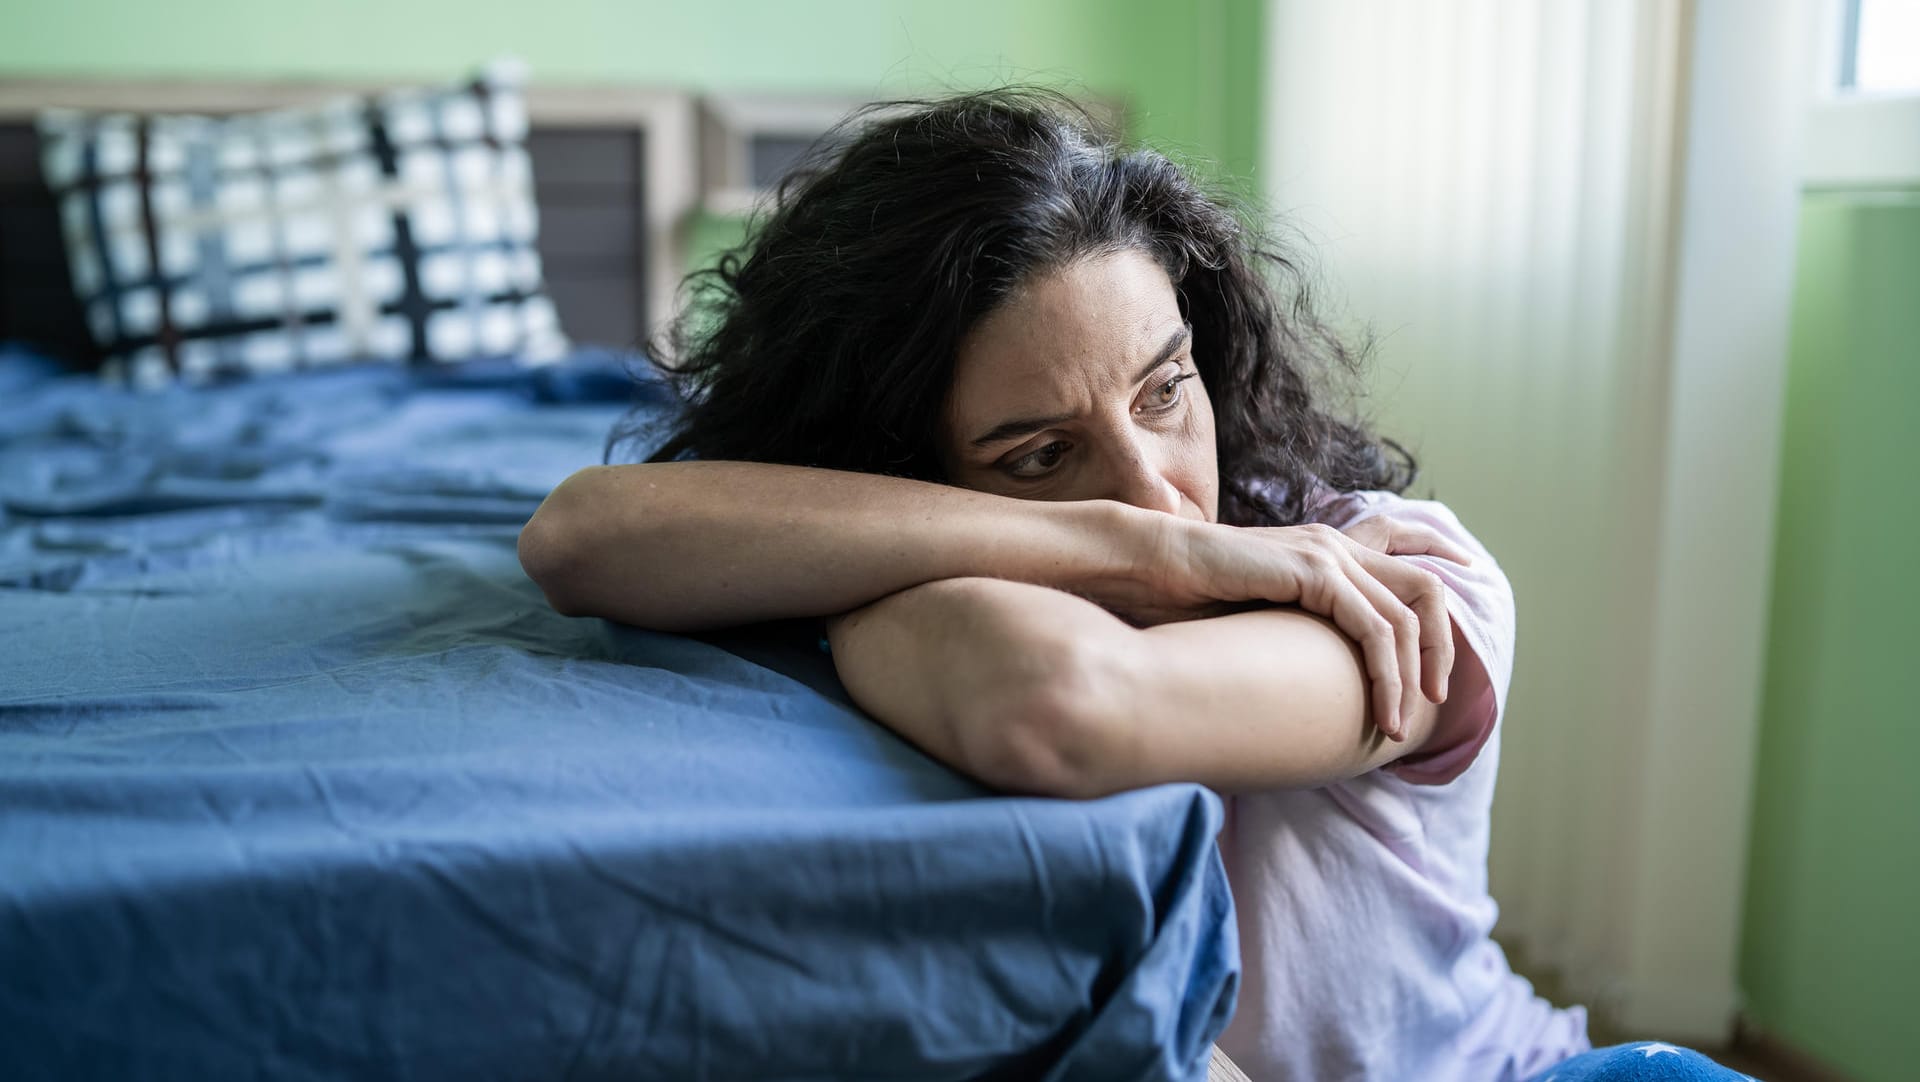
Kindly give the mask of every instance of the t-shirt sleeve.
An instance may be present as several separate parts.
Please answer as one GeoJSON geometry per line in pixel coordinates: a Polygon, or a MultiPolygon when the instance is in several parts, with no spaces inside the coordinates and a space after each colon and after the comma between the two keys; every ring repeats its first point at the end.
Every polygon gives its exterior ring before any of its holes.
{"type": "Polygon", "coordinates": [[[1436,501],[1410,500],[1385,492],[1346,493],[1327,503],[1315,518],[1340,530],[1380,514],[1423,526],[1474,555],[1468,567],[1440,557],[1409,555],[1397,557],[1433,572],[1442,581],[1455,638],[1456,654],[1447,701],[1441,705],[1434,730],[1425,747],[1385,768],[1407,781],[1422,784],[1445,784],[1466,771],[1492,734],[1503,712],[1511,679],[1515,632],[1515,609],[1511,585],[1493,557],[1448,508],[1436,501]]]}

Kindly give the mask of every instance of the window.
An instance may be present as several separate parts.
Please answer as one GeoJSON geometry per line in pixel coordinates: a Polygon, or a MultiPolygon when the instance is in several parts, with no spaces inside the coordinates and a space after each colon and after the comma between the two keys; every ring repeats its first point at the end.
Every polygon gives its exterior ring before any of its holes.
{"type": "Polygon", "coordinates": [[[1920,191],[1920,0],[1825,0],[1818,12],[1824,24],[1818,43],[1803,153],[1802,183],[1808,190],[1920,191]]]}
{"type": "Polygon", "coordinates": [[[1837,86],[1842,94],[1875,95],[1920,93],[1920,0],[1844,0],[1837,86]]]}

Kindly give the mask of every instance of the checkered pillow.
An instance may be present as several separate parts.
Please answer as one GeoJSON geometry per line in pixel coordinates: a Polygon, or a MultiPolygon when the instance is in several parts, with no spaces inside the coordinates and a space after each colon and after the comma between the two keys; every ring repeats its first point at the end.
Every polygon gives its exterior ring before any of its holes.
{"type": "Polygon", "coordinates": [[[144,387],[374,359],[429,364],[508,354],[532,362],[551,360],[566,348],[553,308],[542,288],[524,110],[515,69],[499,65],[463,88],[395,91],[375,98],[228,117],[50,112],[41,116],[45,175],[59,202],[76,289],[106,362],[103,372],[144,387]]]}

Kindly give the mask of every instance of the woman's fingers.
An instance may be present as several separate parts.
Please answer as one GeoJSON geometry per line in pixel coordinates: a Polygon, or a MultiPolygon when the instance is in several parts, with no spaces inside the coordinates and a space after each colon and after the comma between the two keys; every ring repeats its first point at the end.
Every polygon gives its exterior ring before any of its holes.
{"type": "Polygon", "coordinates": [[[1378,553],[1393,556],[1416,554],[1435,556],[1466,565],[1471,563],[1471,555],[1458,545],[1426,527],[1382,515],[1364,520],[1341,531],[1350,541],[1374,554],[1364,558],[1369,569],[1386,583],[1400,600],[1414,607],[1419,617],[1419,684],[1429,699],[1437,703],[1445,700],[1453,657],[1451,622],[1445,610],[1444,593],[1437,580],[1427,572],[1397,561],[1379,559],[1378,553]]]}
{"type": "Polygon", "coordinates": [[[1316,590],[1302,592],[1303,607],[1332,619],[1338,628],[1361,647],[1368,675],[1376,726],[1391,739],[1402,739],[1403,664],[1394,627],[1361,583],[1370,577],[1356,567],[1354,574],[1347,574],[1337,557],[1330,559],[1316,590]]]}
{"type": "Polygon", "coordinates": [[[1357,553],[1369,573],[1391,592],[1397,601],[1409,608],[1417,619],[1417,668],[1409,672],[1409,681],[1416,681],[1429,700],[1437,704],[1446,700],[1454,653],[1451,618],[1446,609],[1444,588],[1437,576],[1415,565],[1368,551],[1357,553]]]}
{"type": "Polygon", "coordinates": [[[1423,695],[1436,703],[1444,700],[1453,657],[1453,636],[1440,578],[1414,563],[1388,554],[1407,551],[1450,558],[1467,555],[1426,528],[1372,518],[1356,537],[1322,524],[1248,530],[1216,526],[1203,536],[1210,539],[1205,564],[1213,573],[1201,592],[1217,598],[1292,603],[1329,619],[1362,650],[1376,726],[1391,739],[1404,740],[1407,722],[1423,695]],[[1258,540],[1255,548],[1242,547],[1246,540],[1258,540]]]}
{"type": "Polygon", "coordinates": [[[1402,521],[1387,515],[1379,515],[1353,524],[1340,531],[1351,540],[1373,551],[1389,555],[1431,555],[1465,565],[1472,565],[1472,556],[1468,551],[1428,527],[1402,521]]]}
{"type": "Polygon", "coordinates": [[[1406,721],[1417,707],[1422,688],[1421,617],[1370,569],[1357,560],[1349,560],[1349,574],[1355,585],[1391,629],[1393,663],[1397,673],[1394,724],[1381,726],[1394,740],[1404,740],[1406,721]]]}

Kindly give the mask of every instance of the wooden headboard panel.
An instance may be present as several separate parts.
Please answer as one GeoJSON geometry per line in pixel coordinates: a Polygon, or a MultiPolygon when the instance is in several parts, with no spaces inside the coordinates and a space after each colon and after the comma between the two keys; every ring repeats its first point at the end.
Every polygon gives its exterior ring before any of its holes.
{"type": "MultiPolygon", "coordinates": [[[[698,199],[699,161],[694,103],[688,94],[630,87],[531,87],[526,90],[543,270],[564,329],[575,342],[625,347],[637,345],[669,317],[683,266],[688,217],[698,199]]],[[[72,289],[55,203],[41,180],[35,114],[43,108],[219,113],[289,106],[388,89],[383,85],[280,82],[163,82],[0,79],[0,340],[18,340],[87,369],[98,360],[72,289]]]]}

